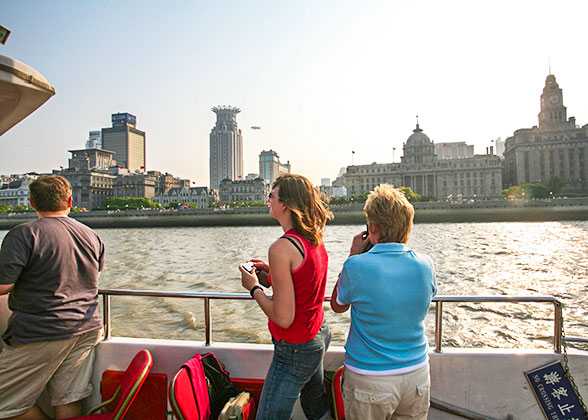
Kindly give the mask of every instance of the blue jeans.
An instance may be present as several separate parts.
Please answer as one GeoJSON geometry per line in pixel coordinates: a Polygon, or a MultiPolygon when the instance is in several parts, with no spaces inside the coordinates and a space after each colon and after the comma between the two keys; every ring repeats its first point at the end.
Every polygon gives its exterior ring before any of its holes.
{"type": "Polygon", "coordinates": [[[304,413],[308,420],[328,419],[330,415],[328,401],[324,389],[323,357],[329,345],[331,337],[326,321],[324,321],[322,327],[313,339],[305,343],[290,343],[273,340],[274,346],[274,352],[273,359],[266,377],[257,413],[256,420],[286,420],[290,419],[296,402],[299,396],[304,413]]]}

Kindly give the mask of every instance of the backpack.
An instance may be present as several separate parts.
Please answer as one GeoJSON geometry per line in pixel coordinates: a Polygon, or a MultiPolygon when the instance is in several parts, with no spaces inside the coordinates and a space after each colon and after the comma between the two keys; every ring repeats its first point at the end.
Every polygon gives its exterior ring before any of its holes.
{"type": "Polygon", "coordinates": [[[211,412],[209,398],[209,388],[201,359],[203,355],[197,354],[195,356],[182,365],[171,381],[169,392],[170,404],[174,413],[177,418],[183,418],[187,420],[209,420],[211,412]]]}
{"type": "Polygon", "coordinates": [[[208,390],[210,410],[210,418],[216,420],[226,403],[231,397],[235,397],[238,393],[234,385],[230,380],[229,373],[225,370],[224,366],[216,357],[213,353],[207,353],[203,355],[195,355],[200,357],[203,369],[208,385],[208,390]]]}

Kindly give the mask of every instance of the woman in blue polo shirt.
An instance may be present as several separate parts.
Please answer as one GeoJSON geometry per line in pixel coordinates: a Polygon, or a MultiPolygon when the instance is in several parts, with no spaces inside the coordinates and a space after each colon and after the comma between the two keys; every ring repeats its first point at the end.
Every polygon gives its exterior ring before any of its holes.
{"type": "Polygon", "coordinates": [[[344,264],[343,269],[332,293],[331,306],[335,312],[344,312],[351,307],[351,324],[346,344],[345,365],[343,376],[343,393],[346,419],[427,419],[430,386],[428,348],[423,321],[436,291],[435,275],[432,260],[426,255],[417,253],[406,246],[413,223],[414,209],[402,192],[387,185],[378,186],[369,196],[364,207],[368,225],[368,230],[356,235],[353,240],[349,257],[344,264]],[[374,246],[367,252],[363,252],[370,241],[374,246]]]}

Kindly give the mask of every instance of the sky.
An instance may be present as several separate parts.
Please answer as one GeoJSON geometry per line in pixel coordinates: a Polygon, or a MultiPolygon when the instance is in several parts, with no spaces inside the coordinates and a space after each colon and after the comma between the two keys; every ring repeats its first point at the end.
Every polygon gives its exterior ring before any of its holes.
{"type": "Polygon", "coordinates": [[[516,129],[536,126],[541,95],[550,67],[564,93],[564,104],[580,126],[588,123],[588,56],[584,49],[588,2],[582,0],[556,2],[540,0],[451,1],[423,0],[301,0],[297,1],[165,0],[85,1],[69,0],[1,0],[0,24],[13,31],[0,53],[21,61],[41,72],[56,90],[56,95],[24,121],[0,137],[0,174],[50,171],[67,165],[70,150],[84,148],[89,131],[111,126],[111,113],[128,112],[137,116],[137,128],[147,133],[147,169],[168,172],[203,186],[209,183],[209,136],[216,119],[212,106],[229,105],[242,109],[236,120],[243,133],[245,173],[258,173],[258,154],[263,150],[275,149],[282,162],[290,161],[293,172],[302,174],[318,185],[322,178],[336,179],[342,166],[400,161],[403,144],[412,133],[418,115],[420,127],[435,143],[464,141],[475,146],[476,153],[484,153],[492,139],[510,137],[516,129]]]}

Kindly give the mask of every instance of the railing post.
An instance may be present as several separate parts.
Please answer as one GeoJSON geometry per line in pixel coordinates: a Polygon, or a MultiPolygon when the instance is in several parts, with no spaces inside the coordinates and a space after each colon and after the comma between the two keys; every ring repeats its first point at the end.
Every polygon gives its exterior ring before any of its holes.
{"type": "Polygon", "coordinates": [[[560,301],[555,301],[554,304],[554,346],[554,352],[561,353],[562,347],[562,307],[560,301]]]}
{"type": "Polygon", "coordinates": [[[104,340],[109,340],[111,337],[111,327],[110,304],[110,295],[104,293],[103,298],[103,312],[104,334],[104,340]]]}
{"type": "Polygon", "coordinates": [[[442,301],[436,301],[436,311],[435,334],[435,352],[442,352],[442,314],[443,306],[442,301]]]}
{"type": "Polygon", "coordinates": [[[211,319],[210,302],[210,298],[206,297],[204,298],[205,326],[205,344],[206,346],[210,346],[212,342],[211,335],[212,335],[211,326],[211,319]]]}

